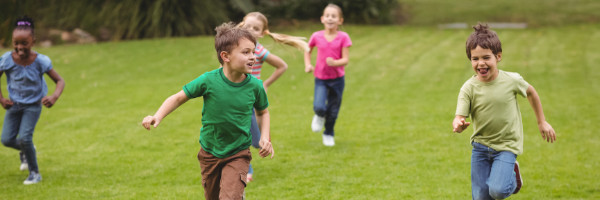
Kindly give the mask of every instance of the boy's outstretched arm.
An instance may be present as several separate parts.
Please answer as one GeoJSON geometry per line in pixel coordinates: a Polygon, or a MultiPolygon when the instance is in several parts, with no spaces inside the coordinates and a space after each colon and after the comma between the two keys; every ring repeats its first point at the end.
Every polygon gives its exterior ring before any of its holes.
{"type": "Polygon", "coordinates": [[[165,117],[181,105],[188,101],[189,99],[183,90],[166,99],[164,102],[155,114],[154,116],[148,116],[143,119],[142,125],[148,130],[150,130],[151,125],[152,125],[156,128],[162,120],[165,117]]]}
{"type": "Polygon", "coordinates": [[[273,158],[274,154],[274,150],[270,141],[270,116],[268,110],[269,109],[265,109],[260,111],[256,111],[256,115],[262,117],[262,119],[260,122],[261,132],[261,136],[259,144],[261,148],[262,149],[258,152],[261,157],[265,157],[271,154],[271,159],[273,158]]]}
{"type": "Polygon", "coordinates": [[[456,115],[454,120],[453,123],[453,132],[457,132],[460,133],[466,129],[470,124],[470,122],[465,122],[466,116],[456,115]]]}
{"type": "Polygon", "coordinates": [[[539,130],[543,138],[544,139],[548,141],[553,143],[556,139],[555,132],[551,125],[547,122],[546,122],[542,107],[542,105],[539,96],[533,87],[533,86],[530,85],[527,90],[526,93],[527,93],[527,97],[535,113],[537,119],[538,125],[539,130]]]}

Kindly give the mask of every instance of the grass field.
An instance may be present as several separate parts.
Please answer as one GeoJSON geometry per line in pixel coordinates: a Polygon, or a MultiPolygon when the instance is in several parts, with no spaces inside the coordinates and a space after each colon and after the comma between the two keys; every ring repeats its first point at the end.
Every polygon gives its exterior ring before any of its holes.
{"type": "MultiPolygon", "coordinates": [[[[314,77],[303,72],[302,53],[273,44],[267,37],[261,40],[271,52],[283,58],[291,67],[269,90],[272,136],[276,154],[273,160],[260,158],[254,148],[255,181],[246,187],[247,199],[470,199],[470,128],[462,134],[452,133],[451,126],[459,88],[474,73],[465,54],[464,44],[470,30],[440,30],[429,28],[402,27],[344,26],[353,41],[350,64],[346,68],[346,86],[340,117],[336,126],[336,147],[323,147],[320,134],[310,131],[314,77]]],[[[202,99],[192,100],[167,117],[156,130],[146,131],[140,124],[144,116],[154,113],[167,97],[179,91],[183,85],[205,72],[218,67],[212,37],[195,37],[52,47],[47,49],[34,49],[53,58],[54,68],[65,78],[67,85],[63,95],[52,109],[44,109],[34,135],[43,182],[28,187],[22,184],[28,173],[19,171],[18,151],[0,147],[0,199],[199,199],[203,197],[200,170],[197,158],[202,99]]],[[[517,30],[498,30],[504,51],[500,69],[520,73],[540,94],[547,119],[557,132],[557,143],[547,144],[539,135],[534,114],[526,99],[520,98],[525,133],[524,154],[519,157],[525,184],[521,192],[509,199],[600,199],[600,143],[599,126],[600,70],[600,25],[588,25],[557,28],[517,30]]],[[[308,37],[313,30],[287,32],[308,37]]],[[[264,76],[270,74],[274,68],[266,66],[264,76]]],[[[5,76],[2,80],[2,92],[6,95],[5,76]]]]}

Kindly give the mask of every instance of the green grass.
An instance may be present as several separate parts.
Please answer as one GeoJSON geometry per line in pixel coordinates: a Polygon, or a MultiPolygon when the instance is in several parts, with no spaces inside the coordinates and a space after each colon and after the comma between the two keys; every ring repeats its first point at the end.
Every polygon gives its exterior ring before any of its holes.
{"type": "MultiPolygon", "coordinates": [[[[451,128],[459,88],[473,73],[463,47],[470,30],[439,30],[431,28],[399,27],[347,26],[343,28],[352,36],[351,60],[348,66],[343,104],[336,128],[336,147],[322,146],[321,135],[310,131],[314,77],[303,72],[302,53],[273,44],[267,37],[261,40],[271,52],[283,58],[291,67],[269,90],[272,136],[276,154],[273,160],[260,158],[254,148],[255,179],[246,189],[248,199],[470,199],[470,128],[462,134],[452,133],[451,128]]],[[[28,186],[22,184],[28,173],[18,171],[19,161],[17,151],[0,147],[0,199],[199,199],[203,197],[200,169],[197,159],[202,100],[192,100],[167,117],[158,129],[146,132],[140,124],[144,116],[154,113],[167,97],[179,91],[183,85],[205,72],[218,67],[212,37],[197,37],[64,46],[36,50],[53,58],[55,69],[65,78],[67,85],[63,95],[52,109],[44,109],[36,130],[34,139],[44,180],[40,184],[28,186]]],[[[600,155],[599,115],[600,75],[597,65],[600,61],[600,25],[517,30],[498,30],[504,50],[500,69],[520,73],[540,94],[547,119],[557,131],[557,143],[547,144],[539,135],[534,114],[526,99],[520,98],[525,133],[524,154],[518,157],[525,182],[524,188],[510,199],[600,199],[599,179],[600,155]]],[[[295,31],[292,35],[309,36],[312,31],[295,31]]],[[[273,67],[265,67],[265,75],[272,73],[273,67]]],[[[2,89],[6,96],[4,77],[2,89]]]]}
{"type": "Polygon", "coordinates": [[[577,23],[600,23],[600,1],[594,0],[514,0],[492,1],[470,0],[398,0],[403,6],[404,15],[407,23],[413,25],[434,25],[438,23],[448,23],[465,22],[471,24],[479,21],[494,22],[525,22],[532,26],[546,26],[567,25],[577,23]]]}

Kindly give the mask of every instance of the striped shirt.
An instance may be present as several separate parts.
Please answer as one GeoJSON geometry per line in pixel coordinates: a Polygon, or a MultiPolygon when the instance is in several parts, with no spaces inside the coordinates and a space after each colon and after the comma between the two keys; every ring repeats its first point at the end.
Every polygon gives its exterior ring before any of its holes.
{"type": "Polygon", "coordinates": [[[260,76],[263,63],[266,59],[270,52],[266,49],[259,43],[257,43],[255,50],[256,61],[253,67],[251,75],[259,79],[260,79],[260,76]]]}

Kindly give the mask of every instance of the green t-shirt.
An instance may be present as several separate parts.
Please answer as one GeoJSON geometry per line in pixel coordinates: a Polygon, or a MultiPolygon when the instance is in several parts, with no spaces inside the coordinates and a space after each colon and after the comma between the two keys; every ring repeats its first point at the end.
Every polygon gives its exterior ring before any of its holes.
{"type": "Polygon", "coordinates": [[[239,83],[235,83],[226,78],[223,72],[223,67],[206,73],[184,86],[183,89],[188,98],[193,99],[201,96],[205,99],[202,111],[202,127],[200,131],[200,143],[203,149],[208,152],[219,158],[226,158],[231,156],[242,150],[249,148],[251,144],[251,136],[250,132],[252,112],[252,108],[259,110],[265,110],[269,105],[266,93],[263,86],[262,81],[250,75],[246,75],[246,79],[239,83]]]}
{"type": "Polygon", "coordinates": [[[476,142],[492,148],[497,151],[508,151],[518,155],[522,154],[523,150],[523,129],[521,115],[516,95],[527,97],[526,91],[530,85],[517,73],[507,72],[499,70],[498,78],[490,82],[482,82],[477,79],[475,75],[466,82],[460,90],[456,112],[456,115],[471,117],[474,132],[471,138],[471,142],[476,142]]]}

